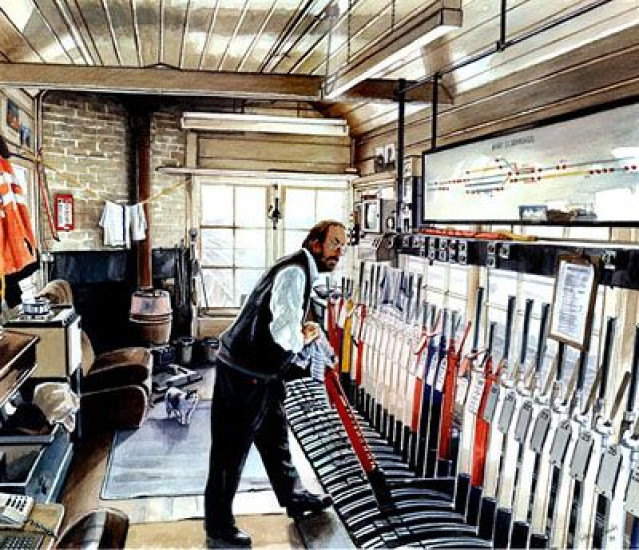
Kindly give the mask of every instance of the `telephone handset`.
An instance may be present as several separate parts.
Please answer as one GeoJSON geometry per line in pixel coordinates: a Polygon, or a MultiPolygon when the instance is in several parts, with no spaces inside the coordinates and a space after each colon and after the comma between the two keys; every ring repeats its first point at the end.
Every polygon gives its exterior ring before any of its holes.
{"type": "Polygon", "coordinates": [[[34,505],[34,498],[23,495],[0,493],[0,528],[21,529],[27,520],[34,505]]]}

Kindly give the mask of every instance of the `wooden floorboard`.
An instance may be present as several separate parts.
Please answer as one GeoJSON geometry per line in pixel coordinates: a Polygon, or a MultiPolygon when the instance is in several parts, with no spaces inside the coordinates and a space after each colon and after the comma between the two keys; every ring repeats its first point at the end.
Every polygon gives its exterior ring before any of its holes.
{"type": "MultiPolygon", "coordinates": [[[[99,498],[106,471],[107,461],[114,433],[110,432],[89,435],[76,446],[73,459],[61,497],[65,512],[62,530],[86,512],[98,508],[111,506],[122,510],[130,516],[131,526],[127,540],[127,547],[135,548],[144,547],[171,547],[176,548],[203,547],[205,539],[202,519],[185,519],[192,515],[201,516],[203,511],[202,497],[165,497],[149,499],[132,499],[128,501],[107,501],[99,498]],[[167,506],[176,517],[184,519],[168,522],[157,522],[162,517],[166,517],[167,506]],[[177,534],[172,537],[160,538],[160,532],[177,534]]],[[[238,524],[252,534],[255,548],[303,548],[304,544],[295,523],[283,514],[284,510],[279,507],[272,491],[261,491],[258,497],[255,493],[239,494],[234,503],[238,524]]],[[[320,491],[320,487],[296,442],[291,435],[292,450],[302,478],[310,491],[320,491]]],[[[206,373],[204,387],[198,388],[201,398],[212,396],[213,373],[206,373]]]]}
{"type": "Polygon", "coordinates": [[[113,432],[107,432],[100,434],[94,434],[76,445],[74,455],[63,491],[61,495],[61,502],[65,507],[65,517],[63,523],[63,528],[85,513],[100,506],[100,491],[105,474],[109,449],[114,436],[113,432]]]}

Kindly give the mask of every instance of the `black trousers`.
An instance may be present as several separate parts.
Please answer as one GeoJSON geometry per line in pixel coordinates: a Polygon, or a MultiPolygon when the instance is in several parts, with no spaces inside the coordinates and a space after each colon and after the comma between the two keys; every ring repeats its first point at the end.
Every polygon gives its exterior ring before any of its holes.
{"type": "Polygon", "coordinates": [[[235,524],[232,512],[232,504],[251,444],[254,443],[260,455],[272,486],[280,505],[287,506],[293,492],[301,488],[299,475],[291,460],[284,406],[285,389],[284,381],[278,379],[267,382],[244,375],[217,360],[211,420],[211,445],[209,471],[205,494],[205,525],[207,533],[211,534],[217,530],[227,528],[235,524]]]}

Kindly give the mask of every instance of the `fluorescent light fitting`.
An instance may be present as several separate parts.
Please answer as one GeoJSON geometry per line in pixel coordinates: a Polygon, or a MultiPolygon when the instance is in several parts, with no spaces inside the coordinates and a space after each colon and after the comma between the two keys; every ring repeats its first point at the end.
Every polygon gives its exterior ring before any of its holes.
{"type": "MultiPolygon", "coordinates": [[[[328,77],[324,84],[324,98],[328,100],[334,100],[361,82],[374,77],[379,77],[395,69],[403,61],[428,44],[443,36],[452,30],[461,27],[461,9],[446,7],[438,7],[434,10],[429,10],[415,17],[390,34],[383,38],[371,48],[367,48],[359,53],[351,62],[328,77]]],[[[455,2],[442,2],[442,4],[455,4],[455,2]]]]}
{"type": "Polygon", "coordinates": [[[182,129],[212,131],[241,132],[254,132],[344,137],[349,135],[347,121],[340,119],[292,117],[251,114],[226,113],[184,112],[181,121],[182,129]]]}

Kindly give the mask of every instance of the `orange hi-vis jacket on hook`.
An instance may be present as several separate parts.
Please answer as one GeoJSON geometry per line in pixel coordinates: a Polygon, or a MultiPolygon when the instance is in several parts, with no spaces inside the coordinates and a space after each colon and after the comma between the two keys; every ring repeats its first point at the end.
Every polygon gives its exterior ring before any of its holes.
{"type": "Polygon", "coordinates": [[[0,157],[0,275],[9,275],[20,271],[27,265],[37,260],[35,240],[22,188],[18,182],[9,161],[4,158],[0,157]]]}

